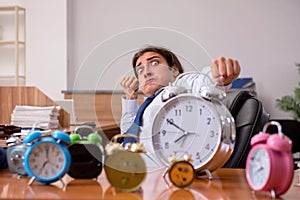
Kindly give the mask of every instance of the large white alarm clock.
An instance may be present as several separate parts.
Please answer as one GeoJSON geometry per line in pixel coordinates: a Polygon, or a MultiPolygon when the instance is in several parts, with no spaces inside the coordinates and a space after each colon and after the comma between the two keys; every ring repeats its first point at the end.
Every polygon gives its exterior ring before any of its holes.
{"type": "Polygon", "coordinates": [[[176,89],[176,87],[170,85],[162,92],[162,101],[165,101],[164,105],[156,113],[152,127],[153,147],[156,154],[164,165],[168,165],[168,159],[175,151],[178,159],[182,159],[185,153],[191,155],[193,161],[192,163],[198,175],[207,174],[210,179],[212,178],[211,172],[222,166],[229,158],[233,150],[235,142],[235,125],[233,117],[226,107],[221,103],[225,93],[215,87],[203,86],[198,94],[187,93],[181,88],[176,89]]]}

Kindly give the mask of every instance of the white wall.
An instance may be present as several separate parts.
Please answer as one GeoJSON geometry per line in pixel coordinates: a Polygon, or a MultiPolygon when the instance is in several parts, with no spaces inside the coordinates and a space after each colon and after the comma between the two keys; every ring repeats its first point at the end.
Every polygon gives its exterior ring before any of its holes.
{"type": "MultiPolygon", "coordinates": [[[[190,0],[186,1],[176,0],[154,0],[150,1],[130,0],[91,0],[87,1],[72,0],[72,16],[71,37],[70,66],[73,71],[68,78],[68,86],[71,90],[74,82],[78,83],[78,72],[92,74],[93,70],[81,66],[95,64],[94,72],[105,70],[102,87],[115,87],[120,78],[118,72],[123,68],[130,69],[130,56],[125,57],[128,62],[115,68],[109,79],[106,67],[117,61],[113,59],[124,59],[124,47],[136,40],[124,41],[118,46],[115,42],[121,41],[115,38],[120,34],[124,36],[124,32],[143,27],[158,27],[173,30],[184,34],[201,44],[211,57],[226,56],[238,59],[242,67],[241,77],[252,76],[256,82],[258,96],[263,102],[272,118],[285,118],[289,115],[275,108],[275,99],[288,94],[292,94],[299,81],[299,76],[294,62],[300,62],[300,11],[300,1],[296,0],[254,0],[250,1],[244,0],[229,0],[225,1],[215,0],[208,1],[202,0],[190,0]],[[117,52],[121,57],[108,57],[117,52]],[[99,51],[97,56],[93,55],[94,51],[99,51]],[[88,62],[87,59],[92,60],[98,64],[88,62]],[[99,50],[106,48],[106,52],[99,50]],[[104,57],[99,54],[105,53],[104,57]]],[[[184,47],[185,42],[180,40],[174,40],[172,44],[179,44],[184,47]]],[[[85,84],[91,82],[91,76],[86,76],[85,84]]],[[[191,49],[189,54],[198,54],[191,49]]],[[[139,40],[139,35],[134,39],[139,40]]],[[[93,85],[90,89],[96,89],[93,85]]]]}
{"type": "Polygon", "coordinates": [[[67,5],[66,0],[32,0],[25,3],[27,10],[28,19],[27,34],[28,49],[27,62],[28,85],[33,85],[38,87],[54,100],[63,98],[61,91],[66,88],[67,66],[67,5]]]}
{"type": "MultiPolygon", "coordinates": [[[[229,0],[225,1],[215,0],[208,1],[202,0],[163,0],[142,1],[138,0],[71,0],[73,9],[70,14],[73,18],[69,27],[69,67],[67,71],[67,0],[37,0],[25,1],[1,0],[0,5],[21,5],[27,8],[27,66],[28,84],[37,86],[53,99],[62,98],[61,90],[72,89],[79,68],[91,52],[101,44],[107,47],[111,47],[105,42],[119,34],[134,29],[145,27],[157,27],[176,31],[189,37],[204,47],[210,57],[226,56],[237,58],[242,66],[241,76],[252,76],[257,85],[258,95],[273,118],[283,118],[289,116],[275,108],[275,99],[288,94],[292,94],[293,89],[297,86],[299,79],[294,62],[300,62],[300,22],[300,1],[296,0],[254,0],[250,1],[244,0],[229,0]],[[68,72],[68,89],[67,86],[67,74],[68,72]]],[[[119,78],[116,74],[121,68],[114,68],[109,78],[103,78],[114,88],[119,78]]],[[[130,68],[129,56],[121,56],[122,62],[128,62],[124,68],[130,68]]],[[[184,47],[184,41],[175,39],[174,44],[178,44],[184,47]]],[[[123,52],[125,47],[130,41],[126,41],[126,45],[120,45],[120,49],[114,49],[123,52]]],[[[107,53],[115,50],[107,48],[107,53]]],[[[115,56],[111,62],[117,62],[115,56]]],[[[190,54],[197,55],[193,50],[190,54]]],[[[98,68],[104,68],[99,63],[98,68]]],[[[88,76],[85,81],[90,81],[88,76]]]]}
{"type": "Polygon", "coordinates": [[[61,91],[66,89],[67,65],[67,0],[32,0],[28,1],[22,0],[17,1],[11,0],[0,0],[0,6],[5,6],[18,5],[26,8],[27,20],[26,28],[27,32],[27,86],[36,86],[47,95],[54,100],[63,98],[61,91]]]}

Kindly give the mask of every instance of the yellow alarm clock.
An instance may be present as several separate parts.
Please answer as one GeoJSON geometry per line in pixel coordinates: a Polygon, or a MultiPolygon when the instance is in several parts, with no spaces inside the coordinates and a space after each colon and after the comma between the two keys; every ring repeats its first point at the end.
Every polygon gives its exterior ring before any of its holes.
{"type": "Polygon", "coordinates": [[[106,154],[104,169],[108,180],[111,185],[116,189],[120,191],[127,192],[131,192],[139,189],[142,183],[146,176],[146,166],[145,162],[139,153],[146,153],[145,148],[141,145],[137,143],[127,143],[124,147],[117,142],[119,138],[124,137],[133,137],[136,139],[136,135],[126,134],[118,135],[114,136],[111,142],[107,144],[105,148],[106,154]]]}

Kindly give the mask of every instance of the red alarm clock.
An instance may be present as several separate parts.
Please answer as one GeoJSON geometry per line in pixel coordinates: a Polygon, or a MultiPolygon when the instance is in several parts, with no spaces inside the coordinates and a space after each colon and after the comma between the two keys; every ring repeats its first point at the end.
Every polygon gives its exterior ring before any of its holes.
{"type": "Polygon", "coordinates": [[[292,182],[294,173],[294,169],[292,153],[291,151],[292,147],[292,141],[286,136],[281,132],[281,125],[275,121],[271,121],[264,125],[263,130],[264,131],[252,137],[251,142],[252,148],[249,153],[247,158],[246,165],[246,176],[249,186],[255,191],[269,191],[272,197],[276,198],[275,197],[285,193],[289,188],[292,182]],[[278,130],[278,134],[270,134],[266,133],[266,130],[269,125],[276,125],[278,130]]]}

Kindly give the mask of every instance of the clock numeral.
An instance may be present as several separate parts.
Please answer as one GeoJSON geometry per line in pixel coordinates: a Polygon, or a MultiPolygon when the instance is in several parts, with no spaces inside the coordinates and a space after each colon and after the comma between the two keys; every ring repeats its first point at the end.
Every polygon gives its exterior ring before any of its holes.
{"type": "Polygon", "coordinates": [[[59,157],[58,160],[59,163],[63,162],[65,160],[63,158],[59,157]]]}
{"type": "Polygon", "coordinates": [[[43,150],[44,149],[40,146],[37,147],[37,148],[39,152],[42,152],[43,150]]]}
{"type": "Polygon", "coordinates": [[[206,150],[209,150],[210,149],[210,145],[208,143],[205,147],[206,150]]]}
{"type": "Polygon", "coordinates": [[[57,151],[55,152],[56,156],[59,156],[61,154],[59,153],[61,152],[57,151]]]}
{"type": "Polygon", "coordinates": [[[213,131],[211,131],[209,136],[212,138],[215,136],[215,132],[213,131]]]}
{"type": "Polygon", "coordinates": [[[181,113],[181,109],[176,109],[174,110],[175,112],[175,116],[181,116],[182,112],[181,113]]]}
{"type": "Polygon", "coordinates": [[[203,109],[200,108],[199,111],[200,117],[203,113],[203,109]]]}
{"type": "Polygon", "coordinates": [[[53,174],[57,173],[56,172],[56,171],[53,167],[51,170],[52,175],[53,174]]]}
{"type": "Polygon", "coordinates": [[[193,106],[191,105],[186,105],[186,112],[193,112],[193,106]]]}
{"type": "Polygon", "coordinates": [[[174,121],[172,118],[170,119],[165,120],[167,121],[167,125],[172,125],[174,121]]]}
{"type": "Polygon", "coordinates": [[[164,146],[164,149],[169,149],[169,143],[167,141],[164,146]]]}
{"type": "Polygon", "coordinates": [[[196,160],[200,160],[201,162],[200,152],[197,152],[195,158],[196,160]]]}
{"type": "Polygon", "coordinates": [[[39,157],[39,153],[38,152],[34,152],[33,155],[35,157],[39,157]]]}
{"type": "Polygon", "coordinates": [[[209,117],[208,119],[207,117],[207,125],[210,125],[211,124],[211,120],[213,120],[209,117]]]}
{"type": "Polygon", "coordinates": [[[162,130],[161,132],[164,137],[166,134],[166,130],[162,130]]]}

